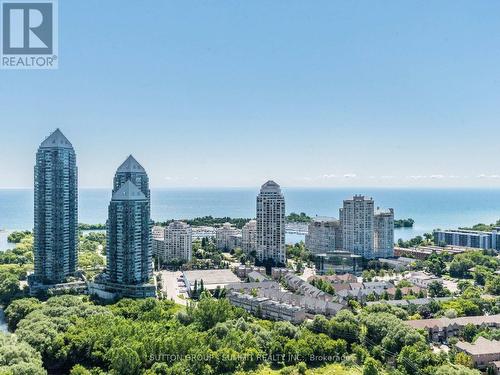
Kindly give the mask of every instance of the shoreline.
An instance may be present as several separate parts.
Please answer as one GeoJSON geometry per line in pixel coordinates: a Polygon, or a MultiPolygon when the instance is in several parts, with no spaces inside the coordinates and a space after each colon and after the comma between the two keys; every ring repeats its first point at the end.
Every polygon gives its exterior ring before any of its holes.
{"type": "MultiPolygon", "coordinates": [[[[413,228],[394,228],[394,239],[396,243],[401,237],[404,241],[414,237],[418,235],[422,235],[425,231],[413,228]]],[[[29,229],[0,229],[0,253],[8,249],[12,249],[15,247],[15,243],[9,243],[7,240],[8,235],[13,232],[16,231],[31,230],[29,229]]],[[[286,244],[294,244],[305,240],[305,234],[287,233],[286,236],[286,244]]],[[[82,230],[85,232],[101,232],[105,230],[82,230]]]]}

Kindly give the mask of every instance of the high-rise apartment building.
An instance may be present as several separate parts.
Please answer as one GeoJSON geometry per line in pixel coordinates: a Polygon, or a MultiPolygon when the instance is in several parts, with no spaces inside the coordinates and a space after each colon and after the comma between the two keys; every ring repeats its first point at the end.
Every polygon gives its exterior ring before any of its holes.
{"type": "Polygon", "coordinates": [[[273,181],[268,181],[263,185],[257,198],[256,210],[257,212],[257,259],[261,262],[265,262],[271,260],[276,264],[286,265],[285,228],[285,200],[279,185],[273,181]]]}
{"type": "Polygon", "coordinates": [[[379,210],[379,209],[375,212],[374,219],[374,257],[379,258],[394,257],[394,209],[384,210],[379,210]]]}
{"type": "Polygon", "coordinates": [[[305,247],[314,254],[330,253],[342,250],[342,233],[340,221],[333,218],[321,217],[316,217],[308,224],[308,233],[305,237],[305,247]]]}
{"type": "Polygon", "coordinates": [[[63,283],[67,277],[73,275],[77,269],[78,257],[77,253],[78,241],[78,192],[76,157],[74,150],[71,144],[58,128],[47,138],[40,145],[36,155],[36,164],[34,168],[34,273],[30,279],[35,282],[45,284],[63,283]]]}
{"type": "Polygon", "coordinates": [[[339,212],[339,215],[342,227],[343,245],[344,250],[364,257],[370,259],[374,257],[374,202],[371,198],[367,199],[361,195],[355,195],[352,199],[344,200],[343,205],[339,212]]]}
{"type": "Polygon", "coordinates": [[[217,249],[224,251],[228,251],[232,250],[236,247],[241,245],[241,231],[233,225],[227,222],[220,227],[216,229],[216,245],[217,249]]]}
{"type": "Polygon", "coordinates": [[[164,234],[165,228],[161,226],[153,226],[152,232],[153,240],[164,240],[164,234]]]}
{"type": "Polygon", "coordinates": [[[251,220],[245,224],[242,229],[242,250],[246,253],[244,254],[249,254],[257,251],[257,220],[251,220]]]}
{"type": "Polygon", "coordinates": [[[187,223],[180,221],[174,221],[164,228],[163,240],[157,239],[153,240],[157,243],[155,252],[158,258],[161,263],[168,263],[174,261],[189,262],[192,258],[192,229],[187,223]]]}
{"type": "Polygon", "coordinates": [[[152,252],[154,256],[159,257],[164,251],[165,228],[166,227],[158,226],[153,226],[152,233],[152,252]]]}
{"type": "MultiPolygon", "coordinates": [[[[113,181],[112,197],[108,210],[106,254],[107,258],[106,272],[98,275],[89,285],[89,293],[97,295],[102,298],[111,299],[118,297],[154,297],[156,293],[156,287],[154,283],[150,283],[153,275],[153,223],[150,217],[150,200],[149,179],[143,167],[130,155],[120,166],[116,171],[113,181]]],[[[158,227],[155,227],[155,242],[159,235],[158,227]]]]}
{"type": "Polygon", "coordinates": [[[113,192],[108,211],[109,215],[107,226],[107,275],[110,282],[125,285],[133,285],[146,283],[152,278],[152,227],[150,217],[148,198],[135,184],[128,180],[113,192]]]}

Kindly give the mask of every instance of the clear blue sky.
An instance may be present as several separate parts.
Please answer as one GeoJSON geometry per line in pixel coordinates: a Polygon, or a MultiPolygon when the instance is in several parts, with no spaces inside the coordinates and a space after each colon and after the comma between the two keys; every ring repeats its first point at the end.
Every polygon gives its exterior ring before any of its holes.
{"type": "Polygon", "coordinates": [[[132,152],[148,171],[153,186],[257,186],[270,177],[285,186],[500,186],[500,2],[496,1],[256,1],[146,1],[90,0],[82,1],[59,1],[59,71],[0,71],[0,187],[31,187],[35,151],[42,139],[59,126],[76,148],[81,186],[109,187],[115,168],[132,152]]]}

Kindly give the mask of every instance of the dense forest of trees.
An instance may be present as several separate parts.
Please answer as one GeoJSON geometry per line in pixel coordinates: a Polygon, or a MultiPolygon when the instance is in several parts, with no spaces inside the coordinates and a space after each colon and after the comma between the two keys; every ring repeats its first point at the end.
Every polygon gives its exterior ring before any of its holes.
{"type": "Polygon", "coordinates": [[[395,375],[440,374],[455,374],[458,369],[465,375],[478,373],[463,366],[456,361],[454,352],[434,354],[428,345],[424,335],[403,323],[409,316],[404,310],[381,304],[362,309],[346,310],[331,319],[320,316],[299,326],[284,322],[273,322],[257,319],[230,305],[226,299],[215,299],[204,293],[197,305],[191,305],[184,309],[167,300],[144,299],[140,300],[123,299],[115,304],[103,306],[81,296],[58,296],[42,302],[32,298],[14,301],[6,310],[9,327],[16,332],[16,339],[0,336],[16,357],[21,356],[20,361],[10,359],[9,363],[3,362],[0,349],[0,373],[23,374],[44,374],[46,369],[56,373],[133,375],[140,374],[260,374],[305,374],[317,368],[337,364],[329,374],[341,373],[376,374],[390,373],[395,375]]]}
{"type": "MultiPolygon", "coordinates": [[[[104,304],[87,296],[64,295],[41,300],[27,296],[20,283],[33,266],[32,235],[24,232],[13,249],[0,253],[0,304],[4,307],[9,330],[16,335],[0,334],[0,374],[21,375],[56,373],[76,375],[180,375],[189,374],[212,375],[220,374],[287,375],[307,374],[408,375],[479,375],[478,371],[471,369],[471,359],[455,351],[452,341],[450,352],[433,353],[424,333],[411,328],[403,322],[410,319],[468,316],[500,313],[499,297],[484,297],[484,291],[494,296],[500,295],[500,277],[495,273],[500,267],[500,261],[489,251],[475,251],[453,256],[449,254],[434,254],[425,261],[415,261],[414,268],[458,278],[458,291],[452,300],[424,305],[410,305],[405,310],[382,303],[363,307],[357,301],[350,301],[349,308],[330,318],[319,316],[298,326],[283,322],[272,322],[254,317],[231,305],[220,290],[215,299],[200,286],[199,300],[185,307],[166,300],[144,299],[136,300],[126,299],[110,304],[104,304]]],[[[79,254],[83,271],[89,276],[104,265],[105,233],[89,233],[80,237],[79,254]]],[[[216,251],[213,241],[206,239],[196,244],[194,267],[218,261],[223,264],[223,257],[216,251]]],[[[471,342],[481,335],[494,340],[500,338],[500,330],[470,326],[463,329],[458,338],[471,342]]],[[[297,267],[308,262],[310,255],[302,243],[286,248],[297,267]]],[[[367,275],[371,278],[386,270],[381,262],[373,261],[367,264],[367,275]]],[[[450,295],[450,291],[437,283],[429,288],[429,296],[450,295]]],[[[317,286],[326,290],[330,287],[320,281],[317,286]]],[[[419,298],[399,294],[398,298],[419,298]]],[[[397,287],[409,286],[401,282],[397,287]]]]}

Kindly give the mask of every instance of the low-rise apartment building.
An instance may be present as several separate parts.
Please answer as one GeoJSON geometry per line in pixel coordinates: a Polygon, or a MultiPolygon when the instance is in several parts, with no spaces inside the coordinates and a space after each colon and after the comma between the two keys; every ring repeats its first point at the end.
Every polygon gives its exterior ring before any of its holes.
{"type": "Polygon", "coordinates": [[[496,361],[500,361],[500,341],[494,340],[489,340],[481,336],[476,339],[475,343],[470,343],[462,341],[459,341],[456,345],[457,350],[465,353],[471,357],[473,361],[474,367],[483,370],[491,366],[492,363],[496,361]]]}
{"type": "Polygon", "coordinates": [[[237,276],[243,279],[247,277],[251,272],[258,272],[264,275],[266,274],[266,270],[265,267],[254,266],[246,265],[239,265],[235,270],[237,276]]]}
{"type": "MultiPolygon", "coordinates": [[[[295,294],[290,292],[285,292],[279,289],[271,288],[263,288],[258,290],[258,295],[262,297],[266,297],[272,300],[304,308],[308,314],[312,315],[321,314],[327,316],[333,316],[346,307],[346,305],[328,299],[318,298],[308,295],[295,294]]],[[[269,284],[267,282],[262,284],[269,284]]]]}
{"type": "Polygon", "coordinates": [[[348,284],[349,288],[342,288],[339,290],[336,289],[336,294],[339,302],[344,303],[351,298],[363,303],[366,302],[370,295],[374,296],[378,299],[386,292],[394,288],[394,284],[387,282],[383,281],[381,282],[375,282],[353,283],[348,284]]]}
{"type": "Polygon", "coordinates": [[[278,280],[282,277],[290,273],[292,273],[292,270],[282,267],[272,267],[271,270],[271,275],[272,279],[277,280],[278,280]]]}
{"type": "Polygon", "coordinates": [[[333,301],[334,297],[331,295],[322,291],[308,282],[293,274],[289,273],[284,276],[283,279],[289,289],[300,294],[308,296],[326,301],[333,301]]]}
{"type": "Polygon", "coordinates": [[[406,257],[413,258],[416,260],[424,260],[431,256],[433,253],[440,254],[444,252],[454,255],[462,253],[471,250],[471,248],[464,247],[458,246],[448,246],[444,247],[438,246],[421,246],[417,247],[405,248],[399,247],[395,247],[394,252],[395,257],[406,257]]]}
{"type": "Polygon", "coordinates": [[[302,323],[306,317],[305,309],[301,307],[275,301],[265,297],[254,296],[233,291],[229,293],[228,300],[235,306],[240,307],[252,314],[264,319],[279,320],[288,321],[297,324],[302,323]]]}
{"type": "Polygon", "coordinates": [[[415,320],[405,321],[405,323],[416,329],[423,329],[427,331],[430,339],[435,342],[446,341],[450,338],[457,336],[462,328],[469,324],[479,327],[500,328],[500,314],[495,315],[463,317],[451,319],[444,317],[443,318],[415,320]]]}
{"type": "Polygon", "coordinates": [[[263,283],[258,281],[256,282],[244,282],[230,283],[226,285],[225,289],[228,291],[236,291],[244,294],[248,294],[255,293],[261,290],[269,289],[273,289],[279,291],[281,286],[276,282],[271,281],[263,283]]]}
{"type": "Polygon", "coordinates": [[[395,300],[389,300],[371,301],[366,303],[367,307],[368,306],[381,303],[404,308],[414,305],[417,306],[427,305],[433,302],[443,302],[448,301],[452,299],[452,297],[435,297],[433,298],[429,297],[424,298],[407,299],[395,300]]]}
{"type": "Polygon", "coordinates": [[[342,309],[346,308],[345,305],[332,301],[305,295],[297,294],[287,291],[283,291],[278,283],[273,281],[268,281],[264,282],[234,283],[226,285],[226,289],[230,292],[238,292],[242,294],[249,294],[255,297],[262,297],[282,304],[294,306],[302,308],[309,314],[311,315],[321,314],[327,316],[334,316],[342,309]]]}
{"type": "Polygon", "coordinates": [[[358,278],[354,275],[349,273],[348,273],[343,274],[326,275],[318,276],[312,276],[306,281],[310,282],[316,279],[321,279],[329,282],[333,284],[352,283],[356,283],[358,278]]]}
{"type": "Polygon", "coordinates": [[[489,232],[484,231],[464,230],[459,229],[455,230],[435,230],[433,234],[434,236],[434,242],[438,245],[449,245],[467,247],[471,248],[500,250],[500,227],[498,227],[489,232]]]}

